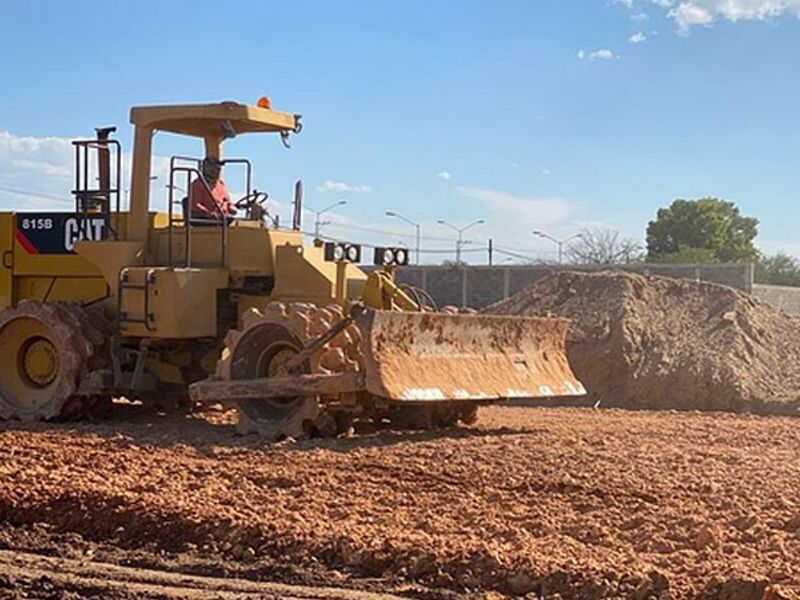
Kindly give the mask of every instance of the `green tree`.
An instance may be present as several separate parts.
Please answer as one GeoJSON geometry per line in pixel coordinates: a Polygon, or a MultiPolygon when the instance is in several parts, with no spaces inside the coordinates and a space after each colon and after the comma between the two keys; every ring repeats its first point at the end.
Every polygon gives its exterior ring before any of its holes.
{"type": "Polygon", "coordinates": [[[800,264],[797,259],[785,253],[779,252],[772,256],[762,256],[755,262],[754,279],[756,283],[791,286],[800,287],[800,264]]]}
{"type": "Polygon", "coordinates": [[[650,262],[669,263],[715,263],[720,262],[717,258],[712,250],[705,248],[696,248],[684,246],[675,252],[661,255],[650,260],[650,262]]]}
{"type": "Polygon", "coordinates": [[[648,260],[659,262],[671,261],[671,258],[691,255],[693,250],[706,251],[699,254],[717,262],[737,262],[755,260],[759,254],[753,243],[757,233],[758,219],[742,216],[734,203],[714,198],[702,198],[697,200],[676,199],[669,207],[658,210],[656,218],[647,225],[647,248],[648,260]]]}

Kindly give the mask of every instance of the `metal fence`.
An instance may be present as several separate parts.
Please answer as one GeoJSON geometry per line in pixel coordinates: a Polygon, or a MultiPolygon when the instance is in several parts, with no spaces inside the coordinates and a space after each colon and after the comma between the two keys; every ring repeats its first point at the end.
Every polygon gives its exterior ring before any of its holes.
{"type": "Polygon", "coordinates": [[[752,292],[753,269],[751,264],[638,264],[634,265],[594,266],[571,266],[565,267],[545,265],[527,266],[410,266],[397,269],[397,281],[419,287],[429,292],[439,306],[451,305],[481,308],[510,296],[529,286],[539,279],[557,270],[597,271],[614,269],[650,275],[656,275],[717,283],[739,289],[748,293],[752,292]]]}

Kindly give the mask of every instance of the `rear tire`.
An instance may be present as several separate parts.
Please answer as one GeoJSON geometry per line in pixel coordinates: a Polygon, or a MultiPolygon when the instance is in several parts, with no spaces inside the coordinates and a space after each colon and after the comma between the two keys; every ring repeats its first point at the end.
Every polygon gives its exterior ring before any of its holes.
{"type": "Polygon", "coordinates": [[[107,402],[108,397],[98,394],[99,390],[79,390],[80,384],[92,370],[105,366],[106,360],[104,351],[108,337],[94,324],[98,315],[91,315],[80,306],[23,300],[17,307],[0,310],[0,348],[4,357],[0,364],[0,419],[18,419],[24,421],[37,421],[81,415],[85,409],[107,402]]]}

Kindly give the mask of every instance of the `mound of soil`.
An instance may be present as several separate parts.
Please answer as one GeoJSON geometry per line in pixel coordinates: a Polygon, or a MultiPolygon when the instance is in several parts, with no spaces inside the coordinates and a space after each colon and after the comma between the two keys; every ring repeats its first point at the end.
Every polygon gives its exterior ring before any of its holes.
{"type": "Polygon", "coordinates": [[[572,320],[567,339],[567,351],[570,364],[589,392],[592,401],[601,401],[603,405],[631,408],[711,410],[800,415],[800,320],[737,290],[715,284],[618,272],[583,273],[562,272],[549,275],[511,298],[486,308],[484,312],[511,315],[560,315],[572,320]]]}

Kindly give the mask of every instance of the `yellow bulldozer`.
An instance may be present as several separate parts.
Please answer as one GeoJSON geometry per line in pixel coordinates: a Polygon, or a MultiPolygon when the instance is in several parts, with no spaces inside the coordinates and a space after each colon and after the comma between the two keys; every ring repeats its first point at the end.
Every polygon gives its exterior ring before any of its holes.
{"type": "Polygon", "coordinates": [[[116,398],[160,404],[218,403],[238,408],[240,430],[274,437],[336,434],[364,421],[402,428],[429,428],[474,421],[479,406],[504,399],[570,396],[585,393],[569,368],[565,353],[566,320],[555,318],[511,318],[435,310],[422,294],[395,284],[394,269],[408,261],[405,248],[374,248],[373,269],[359,268],[366,247],[334,242],[304,245],[300,224],[302,187],[296,184],[292,224],[284,228],[265,211],[265,194],[251,188],[253,166],[248,159],[222,157],[223,141],[247,133],[276,133],[288,148],[290,136],[301,131],[300,115],[272,110],[268,103],[253,105],[225,102],[213,104],[135,107],[129,115],[134,131],[129,200],[123,197],[121,144],[111,136],[115,128],[98,129],[95,138],[75,140],[74,212],[0,212],[0,419],[39,420],[81,417],[116,398]],[[172,156],[163,213],[150,210],[152,138],[159,131],[202,139],[204,154],[243,174],[244,196],[236,202],[240,217],[197,218],[190,209],[196,180],[208,189],[198,157],[172,156]]]}

